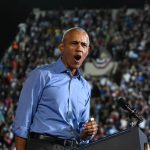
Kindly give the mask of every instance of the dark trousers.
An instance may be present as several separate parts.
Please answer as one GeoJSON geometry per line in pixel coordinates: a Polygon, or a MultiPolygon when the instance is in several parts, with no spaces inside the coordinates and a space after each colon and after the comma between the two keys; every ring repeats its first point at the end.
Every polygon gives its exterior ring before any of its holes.
{"type": "Polygon", "coordinates": [[[27,142],[27,150],[71,150],[77,146],[64,146],[59,144],[53,143],[48,140],[36,139],[28,139],[27,142]]]}

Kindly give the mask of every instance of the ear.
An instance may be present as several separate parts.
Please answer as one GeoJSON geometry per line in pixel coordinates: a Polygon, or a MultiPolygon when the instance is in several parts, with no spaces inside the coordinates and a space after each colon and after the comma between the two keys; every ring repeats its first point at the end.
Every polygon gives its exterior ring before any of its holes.
{"type": "Polygon", "coordinates": [[[86,56],[87,55],[90,53],[90,47],[89,45],[87,52],[86,56]]]}
{"type": "Polygon", "coordinates": [[[88,54],[90,52],[91,48],[91,46],[89,46],[88,49],[88,54]]]}
{"type": "Polygon", "coordinates": [[[64,44],[62,43],[60,43],[58,47],[61,52],[63,53],[64,49],[64,44]]]}
{"type": "Polygon", "coordinates": [[[91,45],[89,45],[88,49],[89,53],[91,49],[91,45]]]}

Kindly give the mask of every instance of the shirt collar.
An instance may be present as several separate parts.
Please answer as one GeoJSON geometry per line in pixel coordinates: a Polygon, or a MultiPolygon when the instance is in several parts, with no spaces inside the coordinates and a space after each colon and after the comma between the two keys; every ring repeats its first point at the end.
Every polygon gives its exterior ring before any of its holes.
{"type": "MultiPolygon", "coordinates": [[[[70,70],[68,67],[67,69],[63,62],[61,58],[61,57],[56,61],[55,66],[56,64],[55,68],[55,72],[60,73],[61,73],[65,72],[70,74],[70,70]]],[[[81,73],[80,69],[77,69],[77,75],[73,77],[76,77],[80,79],[81,77],[81,73]]]]}

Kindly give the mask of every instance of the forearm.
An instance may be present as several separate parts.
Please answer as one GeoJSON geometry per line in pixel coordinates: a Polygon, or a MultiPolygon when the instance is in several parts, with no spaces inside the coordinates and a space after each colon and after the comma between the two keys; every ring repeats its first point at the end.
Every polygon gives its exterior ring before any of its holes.
{"type": "Polygon", "coordinates": [[[16,146],[16,150],[26,150],[26,140],[27,139],[16,136],[15,141],[16,146]]]}

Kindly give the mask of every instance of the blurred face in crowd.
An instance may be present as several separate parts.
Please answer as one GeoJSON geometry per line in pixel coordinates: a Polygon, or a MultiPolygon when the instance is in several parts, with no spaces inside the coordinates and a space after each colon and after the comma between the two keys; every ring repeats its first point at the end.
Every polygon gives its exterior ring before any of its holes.
{"type": "Polygon", "coordinates": [[[60,48],[62,52],[62,60],[64,63],[66,67],[70,68],[73,75],[76,73],[76,69],[80,67],[82,64],[84,60],[88,54],[89,50],[89,38],[88,34],[82,29],[74,28],[73,29],[67,30],[64,34],[62,41],[61,45],[60,43],[60,48]]]}

